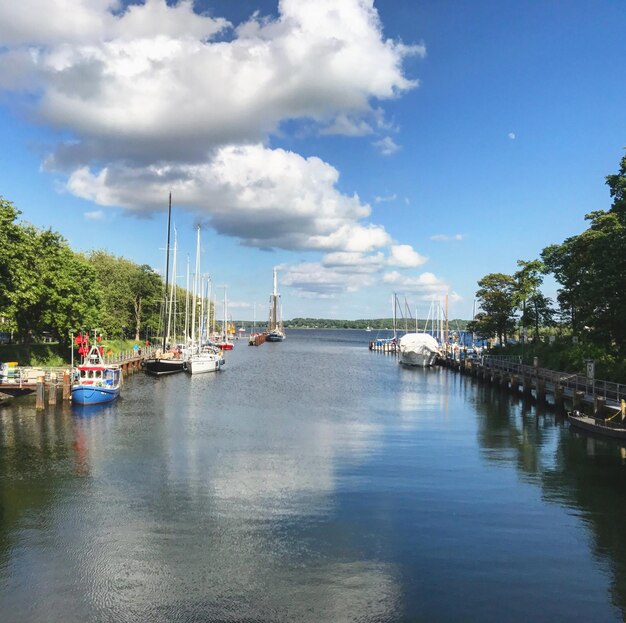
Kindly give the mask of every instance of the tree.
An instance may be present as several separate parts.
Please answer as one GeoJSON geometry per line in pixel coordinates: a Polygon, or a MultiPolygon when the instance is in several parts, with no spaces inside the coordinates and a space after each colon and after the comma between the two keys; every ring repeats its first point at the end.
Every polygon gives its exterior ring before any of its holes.
{"type": "Polygon", "coordinates": [[[520,323],[524,330],[529,326],[534,326],[535,337],[539,338],[539,327],[541,323],[541,319],[549,317],[550,300],[541,294],[539,288],[543,281],[543,275],[546,269],[544,263],[539,260],[524,261],[519,259],[517,263],[520,268],[513,276],[517,284],[514,296],[514,302],[517,308],[521,310],[520,323]]]}
{"type": "Polygon", "coordinates": [[[5,294],[8,300],[8,313],[14,320],[20,341],[28,347],[34,338],[48,331],[61,342],[69,342],[71,332],[87,324],[97,322],[100,303],[100,293],[95,280],[95,275],[89,266],[70,250],[62,236],[50,230],[40,230],[30,225],[21,225],[12,249],[12,258],[8,268],[10,279],[10,288],[5,294]]]}
{"type": "Polygon", "coordinates": [[[561,285],[557,298],[563,312],[569,316],[573,331],[578,334],[584,329],[599,343],[616,348],[622,353],[626,352],[626,307],[623,303],[624,276],[626,272],[626,156],[621,162],[619,174],[607,176],[610,193],[614,200],[611,208],[607,211],[594,211],[584,217],[590,222],[589,228],[579,235],[568,238],[560,245],[553,245],[543,250],[542,257],[547,267],[561,285]]]}
{"type": "Polygon", "coordinates": [[[142,327],[148,322],[152,320],[162,294],[163,285],[160,277],[147,265],[139,265],[124,258],[114,256],[100,249],[91,253],[87,259],[97,274],[104,296],[102,320],[103,329],[110,336],[118,336],[125,326],[133,330],[135,339],[139,340],[142,327]]]}
{"type": "Polygon", "coordinates": [[[476,294],[482,311],[477,317],[473,326],[477,333],[486,337],[496,335],[500,340],[501,344],[505,345],[508,337],[514,327],[514,320],[513,315],[516,309],[515,298],[517,282],[512,276],[500,273],[493,273],[485,276],[478,282],[479,288],[476,294]]]}

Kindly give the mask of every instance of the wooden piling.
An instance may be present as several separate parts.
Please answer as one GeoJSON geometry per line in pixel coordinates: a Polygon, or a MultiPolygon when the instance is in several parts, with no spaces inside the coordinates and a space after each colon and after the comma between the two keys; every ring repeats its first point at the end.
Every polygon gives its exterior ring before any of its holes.
{"type": "Polygon", "coordinates": [[[536,390],[537,400],[541,402],[545,402],[546,398],[546,392],[545,381],[542,379],[537,379],[537,383],[536,390]]]}
{"type": "Polygon", "coordinates": [[[572,399],[573,405],[574,410],[579,410],[582,408],[582,404],[585,396],[584,392],[579,390],[580,391],[575,391],[572,399]]]}
{"type": "Polygon", "coordinates": [[[562,386],[556,384],[554,391],[554,398],[555,406],[562,411],[564,402],[564,390],[562,386]]]}
{"type": "Polygon", "coordinates": [[[57,378],[56,373],[52,372],[50,375],[50,381],[48,393],[48,405],[56,405],[57,393],[57,378]]]}
{"type": "Polygon", "coordinates": [[[623,422],[626,417],[626,400],[622,399],[620,402],[620,405],[621,419],[623,422]]]}
{"type": "Polygon", "coordinates": [[[603,417],[605,408],[606,399],[602,396],[594,396],[594,417],[600,418],[603,417]]]}
{"type": "Polygon", "coordinates": [[[71,378],[69,370],[65,370],[63,374],[63,392],[62,397],[64,401],[71,399],[71,389],[70,378],[71,378]]]}
{"type": "Polygon", "coordinates": [[[37,377],[36,390],[36,410],[43,410],[45,407],[45,378],[42,376],[37,377]]]}

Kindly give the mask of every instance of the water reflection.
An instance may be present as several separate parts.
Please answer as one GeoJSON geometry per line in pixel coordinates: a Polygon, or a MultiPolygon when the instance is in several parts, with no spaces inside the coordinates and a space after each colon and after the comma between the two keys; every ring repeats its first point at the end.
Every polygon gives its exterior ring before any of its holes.
{"type": "Polygon", "coordinates": [[[224,620],[320,621],[439,620],[521,621],[553,617],[619,620],[625,610],[626,544],[618,523],[623,504],[624,449],[575,434],[534,405],[446,370],[413,370],[400,367],[394,359],[378,357],[346,335],[333,343],[331,333],[320,339],[290,339],[277,347],[237,347],[222,374],[158,379],[137,375],[126,382],[123,400],[97,411],[77,412],[62,404],[40,415],[24,400],[0,411],[0,610],[12,621],[85,620],[121,621],[224,620]]]}

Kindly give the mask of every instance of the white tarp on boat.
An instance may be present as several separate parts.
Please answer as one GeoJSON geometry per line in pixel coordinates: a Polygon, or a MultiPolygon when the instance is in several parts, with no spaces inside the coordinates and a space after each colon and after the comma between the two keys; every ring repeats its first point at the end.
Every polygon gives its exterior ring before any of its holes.
{"type": "Polygon", "coordinates": [[[410,333],[401,337],[399,344],[400,356],[400,363],[407,365],[427,367],[433,365],[439,350],[438,342],[430,335],[426,333],[410,333]]]}

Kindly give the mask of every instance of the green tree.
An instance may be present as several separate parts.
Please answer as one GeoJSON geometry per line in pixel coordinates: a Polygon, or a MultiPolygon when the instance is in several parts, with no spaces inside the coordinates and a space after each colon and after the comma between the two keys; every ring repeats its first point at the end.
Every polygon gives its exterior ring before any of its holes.
{"type": "Polygon", "coordinates": [[[88,258],[89,262],[97,274],[104,298],[102,320],[103,328],[109,336],[116,337],[121,333],[124,327],[133,332],[135,339],[139,341],[141,331],[148,323],[153,324],[155,311],[162,294],[163,285],[160,277],[147,265],[139,265],[125,258],[113,256],[105,251],[101,250],[91,252],[88,258]]]}
{"type": "Polygon", "coordinates": [[[476,317],[470,328],[480,335],[486,337],[497,335],[502,345],[506,344],[508,337],[514,328],[515,324],[513,315],[516,309],[516,281],[512,276],[501,273],[490,273],[477,282],[479,287],[476,296],[482,310],[476,317]]]}
{"type": "Polygon", "coordinates": [[[574,333],[588,332],[596,342],[616,348],[622,353],[626,352],[626,307],[623,303],[624,276],[626,271],[626,157],[621,160],[619,174],[606,176],[613,202],[609,211],[594,211],[584,217],[590,222],[589,228],[579,235],[568,238],[562,244],[549,246],[541,254],[547,267],[561,285],[557,298],[563,314],[570,319],[574,333]]]}
{"type": "Polygon", "coordinates": [[[539,260],[524,261],[518,259],[519,270],[512,275],[516,282],[516,289],[514,295],[514,302],[517,308],[521,310],[520,324],[525,335],[527,327],[534,326],[535,337],[539,338],[539,329],[543,319],[550,318],[550,300],[544,296],[539,289],[543,281],[543,275],[546,270],[544,263],[539,260]]]}
{"type": "Polygon", "coordinates": [[[34,338],[48,331],[61,342],[69,342],[71,332],[83,326],[97,323],[100,300],[100,293],[96,284],[94,272],[82,259],[70,250],[62,236],[51,230],[40,230],[30,225],[21,225],[18,239],[12,249],[12,257],[9,267],[11,288],[5,293],[9,301],[8,312],[14,320],[20,341],[28,347],[34,338]]]}

